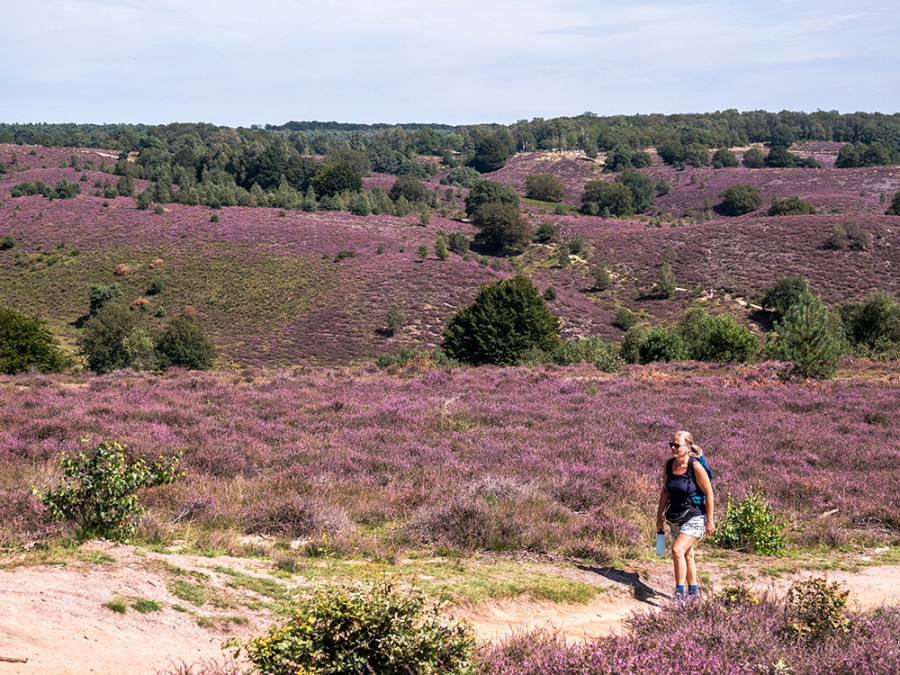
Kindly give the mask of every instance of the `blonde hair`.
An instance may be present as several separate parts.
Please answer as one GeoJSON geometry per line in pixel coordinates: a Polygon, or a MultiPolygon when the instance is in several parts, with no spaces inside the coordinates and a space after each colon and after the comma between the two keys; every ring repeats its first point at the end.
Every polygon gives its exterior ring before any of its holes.
{"type": "Polygon", "coordinates": [[[687,431],[679,431],[675,433],[675,438],[679,440],[682,444],[689,445],[691,449],[689,453],[691,457],[698,458],[703,455],[703,451],[701,447],[695,444],[691,433],[687,431]]]}

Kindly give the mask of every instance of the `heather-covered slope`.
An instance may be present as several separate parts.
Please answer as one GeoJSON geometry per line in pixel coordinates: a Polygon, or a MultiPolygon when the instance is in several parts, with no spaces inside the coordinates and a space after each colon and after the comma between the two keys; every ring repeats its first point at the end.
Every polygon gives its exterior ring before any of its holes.
{"type": "MultiPolygon", "coordinates": [[[[475,234],[471,225],[452,212],[445,219],[434,213],[423,227],[416,212],[402,218],[383,215],[360,217],[343,212],[307,213],[266,208],[229,207],[213,211],[204,207],[167,204],[163,213],[137,210],[133,199],[92,197],[97,185],[117,178],[101,171],[78,170],[67,166],[73,153],[80,164],[114,162],[114,152],[2,145],[0,159],[11,166],[0,184],[0,236],[12,235],[17,246],[0,252],[0,292],[3,302],[46,318],[51,329],[70,345],[76,340],[91,284],[120,283],[127,303],[143,296],[155,277],[166,284],[162,293],[148,298],[148,320],[161,328],[167,319],[154,316],[160,306],[170,315],[191,306],[208,329],[220,353],[219,365],[345,364],[363,361],[404,348],[427,350],[439,344],[442,327],[454,310],[473,299],[479,285],[514,273],[509,261],[493,257],[492,267],[454,255],[442,262],[432,254],[439,231],[475,234]],[[39,179],[52,186],[59,180],[77,181],[83,190],[76,198],[52,201],[39,196],[9,198],[13,185],[39,179]],[[381,332],[389,306],[396,305],[405,317],[403,328],[390,338],[381,332]],[[423,261],[416,253],[422,244],[432,251],[423,261]],[[343,250],[357,255],[335,262],[343,250]]],[[[567,268],[560,267],[554,246],[535,246],[513,262],[530,274],[542,291],[551,285],[557,292],[550,309],[561,317],[565,338],[597,334],[616,341],[623,333],[612,323],[617,309],[624,305],[642,314],[649,323],[674,320],[691,305],[742,311],[733,296],[756,300],[779,276],[803,274],[827,303],[859,300],[877,288],[900,293],[900,218],[884,215],[885,202],[900,186],[899,168],[827,169],[836,149],[826,145],[806,148],[826,169],[689,168],[680,172],[658,161],[643,171],[655,181],[666,180],[672,190],[659,198],[650,216],[620,219],[554,214],[551,206],[524,205],[532,224],[552,223],[567,236],[582,235],[590,246],[567,268]],[[748,182],[759,188],[765,204],[757,211],[738,218],[705,215],[726,185],[748,182]],[[834,226],[856,221],[872,238],[867,251],[829,250],[824,246],[834,226]],[[763,214],[771,199],[800,196],[823,212],[810,216],[768,217],[763,214]],[[665,258],[670,259],[679,290],[673,299],[657,299],[652,292],[665,258]],[[592,290],[594,265],[602,261],[612,273],[613,285],[603,293],[592,290]]],[[[595,178],[613,180],[597,163],[574,155],[532,153],[513,156],[504,168],[488,176],[523,191],[528,173],[551,172],[565,184],[568,204],[578,204],[584,183],[595,178]]],[[[394,178],[378,174],[366,179],[366,186],[389,188],[394,178]]]]}

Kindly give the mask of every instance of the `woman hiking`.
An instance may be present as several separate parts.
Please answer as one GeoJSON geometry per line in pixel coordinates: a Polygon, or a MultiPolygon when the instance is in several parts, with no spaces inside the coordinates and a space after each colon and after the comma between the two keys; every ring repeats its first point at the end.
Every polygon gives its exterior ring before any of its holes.
{"type": "Polygon", "coordinates": [[[690,433],[686,431],[678,431],[670,443],[672,457],[666,462],[663,485],[660,495],[657,513],[657,530],[662,532],[664,519],[669,525],[673,542],[672,551],[676,587],[675,598],[684,598],[686,583],[688,596],[698,596],[696,569],[694,558],[694,544],[704,536],[714,534],[714,497],[708,472],[699,459],[702,455],[702,449],[695,444],[690,433]]]}

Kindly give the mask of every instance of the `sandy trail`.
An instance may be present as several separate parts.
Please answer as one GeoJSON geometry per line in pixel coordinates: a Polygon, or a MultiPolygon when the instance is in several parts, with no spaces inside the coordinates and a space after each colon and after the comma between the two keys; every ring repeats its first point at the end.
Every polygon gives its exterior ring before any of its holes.
{"type": "MultiPolygon", "coordinates": [[[[273,620],[269,611],[251,602],[261,599],[248,591],[228,587],[231,576],[210,571],[213,565],[270,580],[265,562],[226,557],[208,558],[176,554],[156,554],[125,546],[96,542],[79,550],[113,558],[114,564],[97,564],[87,561],[56,565],[30,566],[0,571],[0,657],[27,658],[27,663],[0,662],[0,675],[78,675],[84,673],[149,675],[178,663],[229,658],[221,643],[230,637],[260,635],[273,620]],[[172,593],[173,567],[187,571],[205,575],[204,586],[214,589],[209,601],[197,607],[172,593]],[[132,606],[123,616],[104,605],[115,597],[128,598],[132,606]],[[137,598],[156,601],[163,609],[143,614],[132,608],[137,598]]],[[[570,605],[514,599],[458,608],[456,615],[472,622],[480,639],[495,639],[516,630],[551,626],[572,639],[584,639],[623,630],[623,620],[633,613],[651,610],[668,601],[670,566],[661,562],[636,569],[559,568],[560,575],[601,586],[603,591],[586,605],[570,605]]],[[[827,576],[850,590],[857,609],[900,602],[900,566],[872,566],[853,572],[829,572],[827,576]]],[[[795,577],[788,576],[755,584],[759,590],[783,593],[795,577]]],[[[710,571],[714,585],[721,582],[724,574],[712,564],[702,566],[710,571]]]]}

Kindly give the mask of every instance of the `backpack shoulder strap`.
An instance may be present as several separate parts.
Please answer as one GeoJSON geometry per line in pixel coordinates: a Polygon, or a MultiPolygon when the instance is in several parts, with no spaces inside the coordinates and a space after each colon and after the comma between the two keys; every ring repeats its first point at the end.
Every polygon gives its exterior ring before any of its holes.
{"type": "Polygon", "coordinates": [[[674,458],[670,458],[666,463],[665,468],[665,473],[667,477],[672,475],[672,469],[674,462],[674,458]]]}

